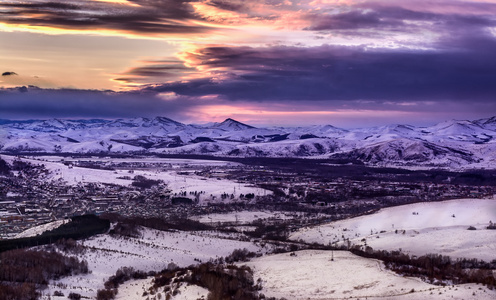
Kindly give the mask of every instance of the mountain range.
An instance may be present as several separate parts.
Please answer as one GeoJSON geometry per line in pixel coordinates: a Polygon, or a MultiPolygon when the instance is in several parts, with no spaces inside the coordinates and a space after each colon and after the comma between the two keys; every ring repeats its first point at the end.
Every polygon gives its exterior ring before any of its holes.
{"type": "Polygon", "coordinates": [[[401,124],[378,127],[351,129],[343,129],[328,125],[320,125],[301,127],[254,127],[229,118],[222,122],[205,125],[184,124],[164,117],[151,118],[70,120],[62,119],[34,120],[0,120],[0,152],[9,154],[22,153],[125,153],[195,154],[229,157],[288,157],[327,158],[345,162],[352,161],[374,166],[419,167],[438,167],[455,169],[476,168],[496,168],[496,117],[476,120],[456,120],[446,121],[430,127],[419,127],[401,124]]]}

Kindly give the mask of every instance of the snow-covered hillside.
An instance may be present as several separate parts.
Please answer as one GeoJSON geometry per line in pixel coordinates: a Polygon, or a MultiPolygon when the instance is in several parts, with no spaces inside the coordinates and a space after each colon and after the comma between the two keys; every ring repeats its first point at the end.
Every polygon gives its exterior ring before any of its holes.
{"type": "Polygon", "coordinates": [[[261,278],[263,288],[261,292],[267,296],[288,299],[310,299],[314,300],[335,299],[470,299],[495,299],[496,291],[474,284],[468,284],[453,286],[437,286],[426,283],[417,278],[405,277],[386,270],[382,262],[357,256],[345,251],[334,251],[332,261],[330,251],[305,250],[296,252],[294,256],[287,253],[264,256],[245,263],[254,270],[254,278],[261,278]]]}
{"type": "Polygon", "coordinates": [[[400,124],[378,127],[345,130],[328,125],[288,128],[284,127],[256,128],[229,118],[223,122],[204,125],[188,125],[162,117],[107,120],[98,119],[88,120],[64,120],[60,119],[16,121],[0,120],[0,150],[5,153],[28,152],[69,153],[134,153],[139,152],[173,154],[195,154],[225,156],[309,157],[332,158],[353,161],[357,160],[375,166],[433,167],[462,168],[496,168],[496,117],[471,121],[467,120],[456,120],[446,121],[430,127],[418,127],[400,124]]]}
{"type": "MultiPolygon", "coordinates": [[[[53,294],[56,290],[62,291],[65,295],[74,292],[91,299],[95,298],[97,289],[103,289],[103,282],[113,275],[121,267],[131,267],[136,270],[149,271],[159,271],[165,269],[171,262],[180,267],[186,267],[199,261],[206,261],[231,254],[236,249],[247,249],[254,252],[263,253],[271,249],[267,246],[266,248],[251,242],[238,241],[231,237],[223,238],[209,235],[205,232],[159,231],[147,228],[142,228],[142,238],[126,238],[104,234],[76,242],[85,250],[76,256],[82,260],[87,260],[91,274],[72,276],[53,281],[43,293],[48,296],[53,294]]],[[[131,296],[136,295],[134,290],[125,292],[131,296]]],[[[53,299],[48,297],[42,297],[42,299],[53,299]]],[[[142,290],[139,295],[143,294],[142,290]]]]}
{"type": "Polygon", "coordinates": [[[290,238],[294,240],[302,240],[312,243],[346,245],[348,239],[351,244],[366,245],[378,250],[396,250],[400,249],[404,252],[418,256],[433,253],[445,255],[456,258],[474,258],[491,261],[495,258],[496,242],[496,230],[486,229],[490,221],[494,222],[496,218],[496,199],[463,199],[438,202],[419,203],[383,209],[374,214],[333,222],[325,225],[302,229],[292,234],[290,238]],[[467,230],[472,226],[474,230],[467,230]]]}

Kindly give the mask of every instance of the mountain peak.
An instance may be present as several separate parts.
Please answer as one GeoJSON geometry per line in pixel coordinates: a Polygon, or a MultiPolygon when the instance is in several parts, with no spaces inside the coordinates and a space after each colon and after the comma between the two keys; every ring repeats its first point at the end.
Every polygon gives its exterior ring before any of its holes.
{"type": "Polygon", "coordinates": [[[228,118],[222,122],[215,125],[214,127],[226,130],[232,130],[236,131],[250,129],[255,128],[255,127],[242,123],[231,118],[228,118]]]}
{"type": "Polygon", "coordinates": [[[496,116],[494,116],[489,118],[477,120],[478,123],[481,123],[485,125],[487,124],[491,124],[496,123],[496,116]]]}
{"type": "Polygon", "coordinates": [[[184,126],[184,124],[176,121],[169,118],[160,116],[156,116],[153,120],[153,123],[157,123],[165,125],[171,125],[180,126],[184,126]]]}

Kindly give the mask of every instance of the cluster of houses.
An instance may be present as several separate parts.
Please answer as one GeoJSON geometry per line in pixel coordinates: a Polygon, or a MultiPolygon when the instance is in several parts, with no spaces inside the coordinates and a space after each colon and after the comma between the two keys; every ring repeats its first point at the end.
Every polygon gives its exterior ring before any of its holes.
{"type": "MultiPolygon", "coordinates": [[[[426,182],[407,183],[403,182],[372,180],[364,181],[341,178],[330,181],[320,179],[304,174],[295,174],[275,172],[261,167],[255,167],[250,170],[232,170],[236,168],[206,168],[202,171],[192,170],[196,175],[212,178],[236,180],[241,183],[257,185],[274,192],[266,196],[257,196],[254,202],[246,197],[224,202],[215,201],[211,205],[201,206],[195,205],[194,196],[184,193],[183,198],[172,191],[162,182],[146,188],[130,185],[126,186],[98,183],[81,183],[71,187],[61,180],[50,181],[19,173],[14,176],[0,178],[0,239],[12,237],[18,233],[37,225],[78,215],[91,213],[98,214],[113,212],[128,216],[153,217],[166,217],[170,215],[180,215],[203,214],[227,211],[241,202],[264,205],[273,205],[275,197],[279,197],[277,201],[296,204],[302,209],[325,207],[334,208],[333,213],[340,212],[345,213],[360,207],[361,210],[374,209],[381,205],[381,199],[400,199],[396,201],[434,201],[457,198],[477,198],[493,196],[496,191],[493,186],[468,186],[449,184],[437,184],[426,182]]],[[[143,163],[133,163],[135,168],[147,168],[143,163]]],[[[152,167],[160,168],[165,166],[157,165],[152,167]]],[[[123,167],[131,167],[127,162],[123,167]]],[[[39,171],[40,176],[46,173],[39,171]]],[[[113,165],[104,167],[117,167],[113,165]]],[[[72,164],[76,162],[66,162],[72,164]]]]}

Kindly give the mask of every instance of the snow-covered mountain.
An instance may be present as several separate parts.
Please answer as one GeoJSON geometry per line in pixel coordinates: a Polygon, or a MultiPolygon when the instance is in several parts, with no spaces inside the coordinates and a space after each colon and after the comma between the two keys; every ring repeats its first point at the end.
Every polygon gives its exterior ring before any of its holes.
{"type": "Polygon", "coordinates": [[[0,120],[0,151],[6,153],[26,152],[49,153],[150,153],[173,154],[203,154],[223,156],[312,157],[338,159],[342,161],[360,161],[366,164],[378,166],[473,168],[496,168],[496,117],[471,121],[467,120],[456,120],[446,121],[430,127],[417,127],[409,125],[391,125],[379,127],[352,129],[342,129],[329,125],[324,125],[301,127],[280,127],[258,128],[230,119],[221,122],[204,125],[188,125],[163,117],[154,118],[70,120],[61,119],[39,120],[0,120]]]}

